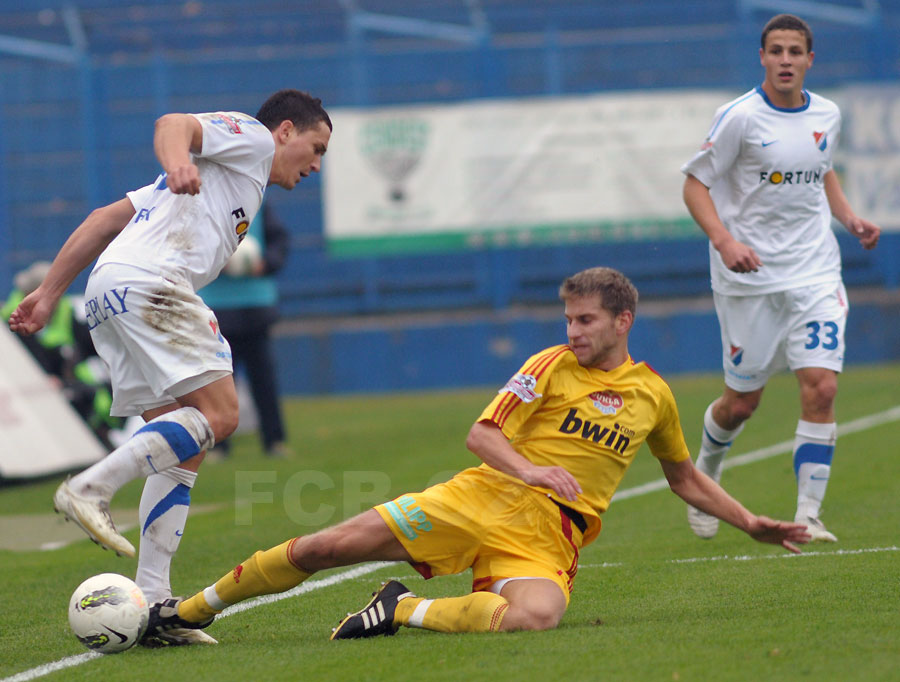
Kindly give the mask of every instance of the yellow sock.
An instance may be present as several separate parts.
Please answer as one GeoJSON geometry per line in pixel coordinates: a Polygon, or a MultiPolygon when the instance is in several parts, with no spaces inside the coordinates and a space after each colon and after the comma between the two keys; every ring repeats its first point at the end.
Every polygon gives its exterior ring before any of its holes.
{"type": "Polygon", "coordinates": [[[487,632],[499,630],[504,615],[509,605],[508,601],[501,596],[490,592],[479,591],[460,597],[429,600],[421,598],[407,598],[399,601],[395,612],[394,623],[411,627],[418,627],[435,631],[452,633],[459,632],[487,632]]]}
{"type": "Polygon", "coordinates": [[[286,591],[307,579],[311,574],[301,570],[290,561],[290,549],[296,538],[270,549],[257,552],[215,583],[181,603],[178,610],[179,616],[192,622],[204,622],[230,605],[252,597],[286,591]]]}

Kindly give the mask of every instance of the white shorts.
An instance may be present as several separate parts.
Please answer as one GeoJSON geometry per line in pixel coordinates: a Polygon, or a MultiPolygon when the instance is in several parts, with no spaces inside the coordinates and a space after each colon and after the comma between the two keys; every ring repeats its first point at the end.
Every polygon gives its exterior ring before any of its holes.
{"type": "Polygon", "coordinates": [[[113,392],[111,415],[129,416],[175,402],[177,398],[232,373],[231,347],[219,331],[215,316],[186,280],[178,280],[128,265],[107,263],[94,270],[87,283],[85,295],[85,315],[96,351],[109,367],[113,392]]]}
{"type": "Polygon", "coordinates": [[[740,392],[751,392],[764,387],[770,376],[788,367],[792,371],[811,367],[831,369],[839,373],[842,369],[845,349],[844,334],[849,308],[845,289],[842,283],[814,286],[755,296],[731,296],[714,293],[715,308],[719,320],[723,350],[723,364],[726,386],[740,392]]]}

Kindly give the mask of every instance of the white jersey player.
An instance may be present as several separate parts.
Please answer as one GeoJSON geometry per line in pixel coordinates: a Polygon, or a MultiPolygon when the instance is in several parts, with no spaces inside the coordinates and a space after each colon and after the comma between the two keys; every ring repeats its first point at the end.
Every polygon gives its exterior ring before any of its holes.
{"type": "MultiPolygon", "coordinates": [[[[98,258],[87,284],[85,313],[97,351],[110,367],[113,390],[112,415],[141,415],[147,423],[130,440],[92,467],[59,485],[53,505],[99,544],[121,555],[134,556],[134,546],[116,531],[109,513],[109,501],[118,488],[137,477],[147,477],[139,509],[141,539],[136,581],[151,602],[170,596],[169,567],[183,532],[196,473],[206,450],[232,433],[238,422],[238,403],[232,376],[231,353],[213,314],[195,292],[216,277],[244,235],[261,204],[266,187],[274,183],[291,190],[302,178],[319,171],[331,134],[331,121],[318,99],[297,90],[282,90],[269,97],[254,118],[243,113],[169,114],[157,120],[153,147],[164,172],[153,184],[128,193],[125,198],[92,212],[67,240],[38,289],[23,300],[10,319],[11,330],[30,335],[45,325],[57,302],[81,270],[98,258]]],[[[189,632],[154,636],[149,646],[215,641],[211,638],[189,632]]]]}
{"type": "MultiPolygon", "coordinates": [[[[830,227],[834,215],[868,250],[876,246],[881,229],[853,213],[831,163],[840,132],[840,112],[834,103],[803,88],[805,75],[813,60],[811,29],[801,18],[783,14],[770,19],[761,36],[760,61],[766,72],[763,84],[720,108],[701,150],[681,169],[685,173],[684,200],[692,215],[710,239],[711,280],[723,347],[724,393],[707,408],[697,467],[719,481],[724,455],[758,405],[769,376],[786,367],[796,374],[800,388],[801,416],[796,430],[793,457],[798,486],[796,522],[806,523],[813,540],[837,541],[819,519],[836,439],[834,400],[844,357],[844,332],[848,309],[837,241],[830,227]]],[[[690,506],[687,519],[697,536],[709,538],[717,532],[718,520],[690,506]]]]}

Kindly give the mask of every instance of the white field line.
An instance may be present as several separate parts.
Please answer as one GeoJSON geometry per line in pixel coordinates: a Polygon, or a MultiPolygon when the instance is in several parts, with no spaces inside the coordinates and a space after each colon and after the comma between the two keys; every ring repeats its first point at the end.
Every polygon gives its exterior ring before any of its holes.
{"type": "MultiPolygon", "coordinates": [[[[862,431],[891,422],[900,420],[900,404],[882,412],[853,420],[838,426],[837,433],[842,436],[862,431]]],[[[722,469],[728,469],[764,460],[772,457],[791,452],[793,448],[793,439],[791,439],[737,456],[726,458],[722,469]]],[[[614,494],[612,501],[618,501],[639,496],[669,487],[666,479],[662,478],[631,488],[619,491],[614,494]]]]}
{"type": "MultiPolygon", "coordinates": [[[[378,562],[361,565],[319,580],[308,581],[284,593],[262,596],[230,607],[217,617],[222,618],[262,605],[275,602],[360,577],[392,565],[397,562],[378,562]]],[[[0,679],[0,682],[27,682],[66,668],[83,664],[102,655],[91,652],[68,657],[24,671],[12,676],[0,679]]],[[[670,560],[675,563],[726,560],[746,560],[837,555],[849,555],[867,552],[900,551],[897,547],[854,550],[838,550],[830,552],[806,552],[800,556],[791,554],[735,557],[701,557],[692,559],[670,560]]],[[[864,430],[900,419],[900,404],[885,411],[838,425],[838,435],[844,435],[864,430]]],[[[728,459],[724,466],[730,468],[758,461],[791,451],[794,443],[790,440],[728,459]]],[[[620,500],[635,497],[666,488],[665,478],[615,493],[613,500],[620,500]]],[[[622,565],[618,563],[583,564],[578,568],[609,568],[622,565]]]]}
{"type": "MultiPolygon", "coordinates": [[[[850,550],[839,549],[828,551],[807,551],[805,548],[802,554],[785,553],[768,555],[724,555],[705,557],[696,557],[666,560],[666,563],[680,564],[725,561],[746,561],[784,559],[799,559],[809,557],[850,556],[873,553],[896,552],[900,551],[900,546],[888,546],[886,547],[862,548],[850,550]]],[[[629,566],[624,562],[606,562],[595,564],[579,564],[578,569],[599,569],[623,567],[629,566]]]]}

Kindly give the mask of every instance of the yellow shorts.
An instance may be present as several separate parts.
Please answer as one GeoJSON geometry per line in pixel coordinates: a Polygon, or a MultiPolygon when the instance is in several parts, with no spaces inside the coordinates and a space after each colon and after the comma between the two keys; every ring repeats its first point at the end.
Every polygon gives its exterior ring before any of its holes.
{"type": "Polygon", "coordinates": [[[481,467],[464,470],[447,482],[433,486],[422,492],[405,494],[392,501],[374,507],[414,560],[413,566],[427,579],[433,576],[459,573],[471,567],[473,571],[473,591],[487,591],[497,581],[508,578],[547,578],[559,584],[568,603],[577,567],[582,535],[550,498],[491,469],[481,467]]]}

